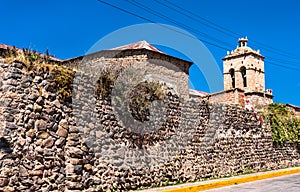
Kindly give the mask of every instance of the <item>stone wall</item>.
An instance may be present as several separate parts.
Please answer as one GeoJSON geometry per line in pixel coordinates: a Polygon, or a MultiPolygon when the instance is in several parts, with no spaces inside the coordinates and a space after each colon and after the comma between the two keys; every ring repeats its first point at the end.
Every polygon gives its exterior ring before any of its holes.
{"type": "Polygon", "coordinates": [[[91,69],[95,69],[92,73],[96,72],[101,73],[102,69],[99,65],[103,67],[108,65],[112,68],[131,68],[135,71],[133,75],[137,76],[141,76],[145,79],[153,80],[157,79],[164,82],[182,95],[187,95],[188,91],[188,82],[189,68],[192,63],[187,61],[163,54],[145,49],[137,49],[139,50],[132,49],[120,51],[112,50],[106,50],[87,55],[83,57],[80,57],[64,61],[62,64],[68,67],[80,69],[79,70],[91,73],[91,69]]]}
{"type": "MultiPolygon", "coordinates": [[[[203,100],[180,98],[172,90],[167,91],[163,103],[165,107],[161,111],[164,116],[162,123],[157,129],[145,133],[136,131],[131,127],[125,127],[117,119],[114,106],[109,97],[97,97],[96,101],[90,94],[81,102],[88,103],[95,100],[94,109],[90,109],[84,105],[80,107],[82,117],[87,116],[78,122],[74,114],[78,106],[58,100],[57,93],[49,85],[53,82],[51,76],[44,72],[29,72],[22,62],[15,62],[8,64],[0,60],[0,117],[1,121],[0,160],[0,191],[65,191],[69,190],[100,191],[118,191],[159,186],[181,182],[190,182],[212,177],[230,175],[248,170],[258,171],[276,169],[298,165],[300,157],[298,149],[290,143],[280,147],[273,144],[270,130],[267,125],[262,126],[252,111],[248,111],[236,106],[221,104],[210,104],[203,100]],[[130,166],[131,162],[140,157],[150,157],[149,151],[155,152],[159,147],[169,153],[163,160],[158,159],[164,154],[158,154],[152,158],[150,163],[145,159],[139,162],[149,163],[148,166],[130,166]],[[124,158],[118,158],[124,156],[116,151],[110,156],[104,156],[105,152],[110,150],[114,151],[115,146],[121,146],[129,151],[124,158]],[[141,156],[134,156],[129,154],[136,149],[141,156]],[[97,116],[86,115],[92,110],[97,116]],[[91,145],[89,138],[95,139],[91,145]]],[[[89,76],[83,74],[79,76],[84,83],[75,90],[83,97],[94,85],[89,76]]]]}

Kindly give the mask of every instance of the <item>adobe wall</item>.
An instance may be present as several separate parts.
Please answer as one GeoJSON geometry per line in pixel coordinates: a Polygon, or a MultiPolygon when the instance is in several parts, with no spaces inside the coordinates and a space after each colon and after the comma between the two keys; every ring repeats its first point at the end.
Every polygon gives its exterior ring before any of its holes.
{"type": "Polygon", "coordinates": [[[245,99],[246,107],[249,109],[260,109],[272,103],[273,103],[273,99],[272,95],[261,93],[246,93],[245,99]]]}
{"type": "Polygon", "coordinates": [[[286,107],[293,113],[294,113],[297,118],[300,118],[300,108],[296,106],[290,105],[287,104],[286,107]]]}
{"type": "Polygon", "coordinates": [[[244,100],[245,96],[244,95],[244,91],[237,89],[230,89],[232,90],[227,90],[211,94],[212,95],[207,96],[209,102],[214,103],[234,104],[238,105],[242,107],[246,106],[245,105],[245,101],[244,100]]]}
{"type": "MultiPolygon", "coordinates": [[[[7,64],[1,59],[0,66],[0,117],[1,121],[0,182],[0,191],[65,191],[69,190],[100,191],[120,191],[159,186],[181,182],[195,181],[215,176],[223,176],[242,172],[248,170],[261,171],[267,169],[276,169],[300,165],[300,155],[296,147],[290,144],[283,146],[273,146],[270,128],[262,126],[253,113],[236,106],[221,104],[210,104],[203,100],[179,98],[174,92],[169,91],[164,100],[164,121],[158,129],[144,134],[139,134],[128,127],[124,127],[117,119],[111,100],[106,97],[99,97],[96,101],[89,96],[81,101],[88,104],[92,101],[96,102],[95,107],[96,116],[90,116],[82,121],[76,121],[73,111],[78,107],[66,102],[60,102],[53,91],[48,87],[52,77],[42,72],[29,73],[22,63],[18,62],[7,64]],[[131,147],[139,147],[146,150],[153,151],[160,146],[166,146],[166,151],[172,149],[174,153],[170,153],[167,158],[140,168],[133,168],[130,164],[134,159],[128,152],[124,158],[117,159],[123,155],[115,153],[113,158],[107,159],[102,152],[109,149],[113,151],[115,146],[122,146],[131,151],[131,147]],[[95,137],[95,146],[88,143],[91,136],[95,137]],[[90,136],[82,135],[82,131],[88,132],[90,136]],[[95,124],[91,123],[93,118],[97,120],[95,124]],[[177,145],[169,141],[178,141],[177,145]],[[180,138],[187,138],[182,142],[180,138]],[[175,150],[178,146],[181,150],[175,150]]],[[[77,90],[82,97],[94,85],[87,75],[82,74],[80,80],[85,83],[80,85],[77,90]]],[[[90,108],[82,106],[81,115],[89,114],[90,108]]]]}

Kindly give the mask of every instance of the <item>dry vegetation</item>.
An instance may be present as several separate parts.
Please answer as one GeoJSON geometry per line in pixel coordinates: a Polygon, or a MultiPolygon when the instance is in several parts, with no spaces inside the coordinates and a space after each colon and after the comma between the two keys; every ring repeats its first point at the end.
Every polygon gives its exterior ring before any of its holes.
{"type": "Polygon", "coordinates": [[[46,74],[49,78],[50,86],[52,89],[56,89],[56,93],[61,101],[70,101],[72,97],[72,84],[75,72],[75,71],[66,67],[67,66],[60,65],[60,62],[52,59],[48,54],[44,55],[31,50],[19,49],[13,48],[11,49],[7,49],[1,52],[0,56],[4,58],[8,64],[9,63],[18,62],[24,64],[27,70],[27,75],[34,77],[35,76],[41,76],[46,74]]]}

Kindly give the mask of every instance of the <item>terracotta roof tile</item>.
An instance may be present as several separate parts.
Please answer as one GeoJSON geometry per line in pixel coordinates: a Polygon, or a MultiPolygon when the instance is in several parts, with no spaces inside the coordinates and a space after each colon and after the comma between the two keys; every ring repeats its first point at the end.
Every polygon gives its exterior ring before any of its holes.
{"type": "Polygon", "coordinates": [[[296,110],[300,110],[300,107],[292,104],[286,104],[286,106],[294,108],[296,110]]]}
{"type": "Polygon", "coordinates": [[[144,41],[141,41],[134,43],[113,48],[110,50],[119,50],[136,49],[146,49],[156,52],[160,53],[165,54],[165,53],[161,51],[147,42],[148,41],[142,40],[144,41]]]}
{"type": "Polygon", "coordinates": [[[202,91],[191,89],[189,89],[189,94],[195,96],[203,97],[209,95],[208,93],[202,91]]]}

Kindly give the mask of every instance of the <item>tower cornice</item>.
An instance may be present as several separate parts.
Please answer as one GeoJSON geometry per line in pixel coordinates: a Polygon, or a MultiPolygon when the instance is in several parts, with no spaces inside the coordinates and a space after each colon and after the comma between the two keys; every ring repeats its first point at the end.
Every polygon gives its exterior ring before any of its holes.
{"type": "Polygon", "coordinates": [[[244,56],[253,55],[262,59],[263,61],[265,57],[255,52],[248,52],[244,53],[235,55],[228,55],[221,59],[224,61],[235,58],[244,57],[244,56]]]}

